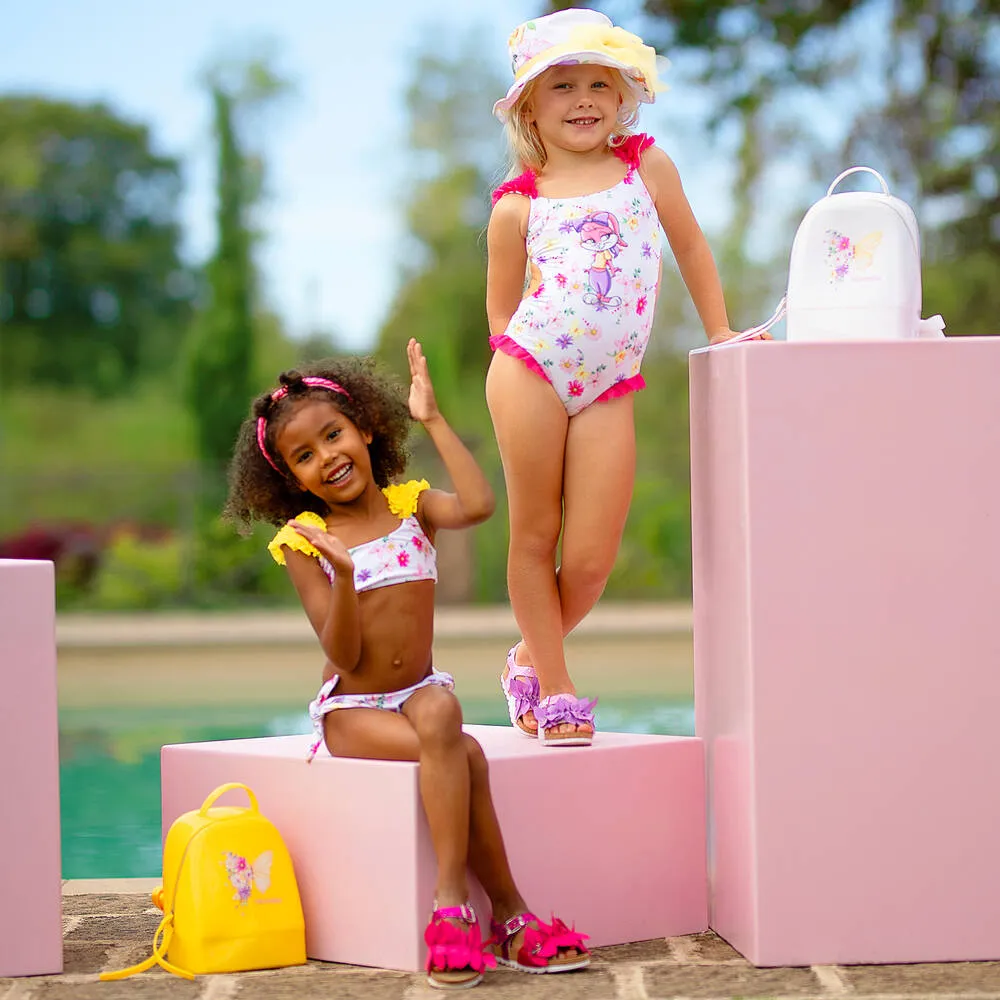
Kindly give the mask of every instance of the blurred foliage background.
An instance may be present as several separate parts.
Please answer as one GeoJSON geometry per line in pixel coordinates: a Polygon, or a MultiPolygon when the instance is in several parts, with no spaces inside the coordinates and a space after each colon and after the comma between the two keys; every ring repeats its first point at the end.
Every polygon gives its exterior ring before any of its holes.
{"type": "MultiPolygon", "coordinates": [[[[21,95],[0,98],[0,556],[56,559],[60,609],[232,608],[295,602],[294,593],[263,551],[269,528],[249,543],[217,519],[229,451],[252,394],[272,384],[278,370],[340,349],[328,331],[293,340],[261,300],[255,250],[267,237],[256,221],[267,174],[268,112],[290,98],[287,87],[264,58],[215,67],[203,80],[204,99],[212,114],[216,155],[216,249],[199,265],[182,260],[178,201],[183,184],[179,160],[156,153],[148,127],[99,104],[75,104],[21,95]]],[[[774,194],[790,165],[826,182],[848,163],[867,162],[893,178],[896,191],[916,208],[924,239],[924,314],[943,313],[950,335],[992,335],[1000,301],[1000,14],[990,0],[818,0],[808,3],[719,0],[603,4],[613,16],[641,13],[646,39],[671,55],[679,71],[702,87],[708,104],[699,141],[706,157],[731,154],[728,224],[711,233],[735,326],[766,317],[783,288],[790,237],[808,202],[774,194]],[[848,127],[833,141],[824,125],[833,107],[848,127]],[[775,236],[762,250],[761,229],[775,236]]],[[[504,155],[498,128],[480,113],[506,87],[481,57],[497,40],[470,37],[456,57],[431,44],[414,61],[406,94],[410,155],[399,193],[410,241],[374,352],[402,375],[406,338],[423,341],[443,408],[489,472],[502,502],[493,521],[442,547],[442,598],[453,601],[503,602],[507,535],[502,478],[483,397],[488,351],[485,320],[485,224],[504,155]]],[[[697,323],[668,256],[653,338],[643,369],[650,387],[636,397],[640,468],[623,547],[606,595],[611,599],[684,599],[690,594],[690,557],[686,351],[698,341],[697,323]]],[[[441,478],[417,429],[412,472],[441,478]]]]}

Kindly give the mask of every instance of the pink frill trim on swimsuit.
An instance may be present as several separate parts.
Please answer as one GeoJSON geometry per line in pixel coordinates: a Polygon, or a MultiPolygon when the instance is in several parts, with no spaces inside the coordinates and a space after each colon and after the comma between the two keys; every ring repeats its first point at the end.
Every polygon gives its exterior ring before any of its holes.
{"type": "Polygon", "coordinates": [[[594,403],[611,400],[645,388],[646,382],[641,373],[631,377],[615,383],[606,390],[593,401],[594,403]]]}
{"type": "Polygon", "coordinates": [[[646,134],[630,135],[619,145],[612,147],[614,153],[629,166],[629,170],[624,179],[625,183],[632,183],[632,174],[641,166],[641,154],[654,143],[653,137],[646,134]]]}
{"type": "Polygon", "coordinates": [[[522,194],[533,199],[538,196],[535,172],[529,169],[516,177],[507,181],[494,190],[492,194],[492,204],[495,205],[505,194],[512,193],[522,194]]]}
{"type": "Polygon", "coordinates": [[[494,350],[499,350],[521,361],[531,370],[550,383],[551,381],[543,366],[524,348],[515,342],[512,338],[505,334],[489,337],[490,347],[494,350]]]}
{"type": "MultiPolygon", "coordinates": [[[[521,361],[531,370],[551,384],[551,380],[542,365],[526,350],[506,334],[489,337],[490,347],[494,350],[498,350],[521,361]]],[[[607,401],[645,388],[646,382],[641,373],[631,377],[615,383],[593,401],[595,402],[607,401]]]]}

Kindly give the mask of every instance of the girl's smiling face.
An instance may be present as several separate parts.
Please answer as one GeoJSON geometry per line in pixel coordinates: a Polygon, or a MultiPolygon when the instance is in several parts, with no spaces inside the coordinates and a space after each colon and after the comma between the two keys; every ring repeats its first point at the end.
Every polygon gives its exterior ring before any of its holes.
{"type": "Polygon", "coordinates": [[[528,120],[534,123],[544,144],[553,144],[575,151],[585,151],[605,145],[617,122],[618,111],[622,101],[614,71],[607,67],[594,64],[553,66],[539,77],[528,99],[526,110],[528,120]]]}
{"type": "Polygon", "coordinates": [[[330,504],[344,503],[358,498],[373,481],[371,463],[368,447],[372,440],[372,434],[361,430],[330,400],[319,398],[307,398],[299,402],[275,433],[275,447],[302,488],[330,504]]]}

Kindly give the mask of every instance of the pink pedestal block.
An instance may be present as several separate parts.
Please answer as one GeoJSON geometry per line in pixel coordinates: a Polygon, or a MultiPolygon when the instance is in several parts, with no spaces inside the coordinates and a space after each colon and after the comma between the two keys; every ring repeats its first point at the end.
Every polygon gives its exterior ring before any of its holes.
{"type": "MultiPolygon", "coordinates": [[[[490,764],[491,786],[511,865],[521,891],[544,920],[553,912],[590,935],[590,945],[598,946],[693,932],[707,928],[703,748],[699,739],[600,733],[591,749],[545,749],[508,727],[466,726],[484,748],[490,764]]],[[[422,969],[426,951],[422,938],[432,904],[436,866],[418,790],[416,763],[333,759],[323,752],[310,765],[304,760],[311,736],[294,736],[164,746],[161,759],[164,833],[177,815],[199,806],[206,794],[224,781],[245,782],[256,792],[262,812],[277,825],[292,855],[304,907],[309,957],[324,960],[403,970],[422,969]]],[[[488,936],[488,907],[477,885],[472,893],[488,936]]]]}
{"type": "Polygon", "coordinates": [[[706,745],[709,780],[711,926],[758,966],[1000,959],[1000,797],[996,794],[1000,756],[1000,422],[998,418],[1000,339],[838,344],[751,343],[691,355],[696,726],[706,745]]]}
{"type": "Polygon", "coordinates": [[[0,763],[0,978],[61,973],[63,966],[61,904],[61,860],[54,585],[54,571],[52,562],[0,559],[0,763]]]}

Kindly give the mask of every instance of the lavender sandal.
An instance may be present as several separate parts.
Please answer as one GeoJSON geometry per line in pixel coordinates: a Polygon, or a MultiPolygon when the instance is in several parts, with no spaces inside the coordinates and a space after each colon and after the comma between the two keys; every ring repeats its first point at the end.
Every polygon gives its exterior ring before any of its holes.
{"type": "Polygon", "coordinates": [[[515,653],[519,643],[515,643],[508,652],[505,669],[500,678],[501,686],[507,701],[509,717],[512,725],[528,736],[534,738],[538,733],[526,727],[523,722],[523,716],[529,711],[535,710],[539,700],[539,683],[533,667],[529,665],[520,665],[515,662],[515,653]]]}
{"type": "Polygon", "coordinates": [[[574,732],[562,734],[550,731],[561,724],[589,725],[593,731],[594,725],[593,709],[598,699],[582,699],[570,694],[556,694],[539,700],[534,709],[536,719],[538,723],[538,738],[543,746],[591,746],[593,739],[593,733],[574,732]]]}

